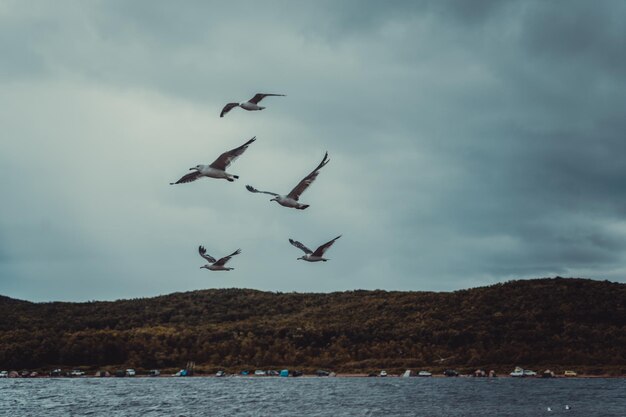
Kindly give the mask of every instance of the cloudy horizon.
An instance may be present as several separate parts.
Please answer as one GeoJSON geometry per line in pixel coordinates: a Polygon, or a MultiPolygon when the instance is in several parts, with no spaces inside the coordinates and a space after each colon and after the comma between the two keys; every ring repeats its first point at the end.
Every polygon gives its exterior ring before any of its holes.
{"type": "Polygon", "coordinates": [[[0,0],[0,120],[4,129],[0,143],[0,187],[2,194],[0,225],[0,294],[33,301],[79,301],[142,297],[207,288],[252,288],[260,290],[322,292],[362,289],[449,291],[518,279],[561,275],[626,282],[626,143],[623,137],[626,130],[626,3],[619,1],[431,1],[269,2],[153,2],[93,1],[25,2],[0,0]],[[193,166],[209,162],[254,136],[258,138],[227,171],[240,176],[234,183],[211,179],[169,186],[193,166]],[[302,212],[278,206],[266,195],[248,193],[245,184],[285,194],[318,164],[326,150],[331,160],[300,200],[311,206],[302,212]],[[302,253],[287,242],[289,237],[314,247],[342,234],[328,253],[329,262],[313,264],[296,260],[302,253]],[[216,258],[241,248],[228,273],[206,271],[196,249],[201,244],[216,258]],[[287,94],[265,99],[260,113],[234,109],[222,119],[218,116],[224,103],[249,99],[256,92],[287,94]]]}

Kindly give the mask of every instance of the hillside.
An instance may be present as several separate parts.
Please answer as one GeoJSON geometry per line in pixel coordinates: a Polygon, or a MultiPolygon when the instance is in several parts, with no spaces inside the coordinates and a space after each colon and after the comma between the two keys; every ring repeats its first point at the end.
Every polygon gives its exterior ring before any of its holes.
{"type": "Polygon", "coordinates": [[[218,368],[262,368],[295,366],[306,369],[321,368],[349,371],[388,368],[486,367],[504,369],[516,364],[538,367],[575,367],[626,370],[626,285],[592,280],[556,278],[518,281],[449,293],[416,292],[355,291],[322,294],[274,293],[243,289],[207,290],[173,294],[151,298],[101,302],[71,303],[33,303],[0,297],[0,369],[42,368],[60,365],[64,366],[160,368],[177,367],[192,359],[206,370],[218,368]]]}

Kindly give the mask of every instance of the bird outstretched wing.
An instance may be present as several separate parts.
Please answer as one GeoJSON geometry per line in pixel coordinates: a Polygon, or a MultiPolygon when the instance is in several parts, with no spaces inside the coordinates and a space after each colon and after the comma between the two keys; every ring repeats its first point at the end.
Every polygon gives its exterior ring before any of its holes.
{"type": "Polygon", "coordinates": [[[323,159],[320,163],[314,170],[298,183],[298,185],[292,189],[290,193],[286,196],[298,201],[301,194],[311,185],[318,175],[320,169],[326,165],[329,161],[328,156],[328,152],[326,152],[323,159]]]}
{"type": "Polygon", "coordinates": [[[289,239],[289,242],[294,246],[300,249],[306,253],[306,254],[310,254],[313,252],[299,241],[295,241],[291,239],[289,239]]]}
{"type": "Polygon", "coordinates": [[[318,256],[320,257],[324,255],[325,251],[329,249],[333,244],[335,241],[341,237],[341,235],[324,244],[320,246],[313,252],[312,256],[318,256]]]}
{"type": "Polygon", "coordinates": [[[210,164],[210,167],[221,170],[225,170],[231,163],[244,153],[247,148],[250,144],[256,140],[256,137],[253,137],[244,144],[236,148],[226,152],[222,153],[214,162],[210,164]]]}
{"type": "Polygon", "coordinates": [[[220,114],[220,117],[224,117],[224,115],[234,108],[239,106],[239,103],[232,102],[234,103],[229,103],[224,106],[220,114]]]}
{"type": "Polygon", "coordinates": [[[246,185],[246,189],[251,192],[256,193],[263,193],[275,196],[279,196],[279,194],[267,191],[262,191],[255,188],[249,185],[246,185]]]}
{"type": "Polygon", "coordinates": [[[206,250],[203,246],[199,246],[199,252],[200,256],[204,258],[206,260],[211,263],[215,263],[216,261],[216,259],[211,256],[207,254],[206,255],[206,250]]]}
{"type": "Polygon", "coordinates": [[[266,97],[271,96],[286,96],[283,94],[279,94],[261,93],[257,93],[254,97],[247,101],[251,103],[257,104],[266,97]]]}
{"type": "Polygon", "coordinates": [[[241,253],[241,251],[242,250],[238,249],[236,251],[229,255],[221,258],[214,263],[215,266],[222,266],[226,264],[231,258],[232,257],[241,253]]]}
{"type": "Polygon", "coordinates": [[[200,178],[201,174],[198,170],[193,172],[185,175],[177,181],[174,183],[170,183],[170,185],[172,185],[186,183],[192,182],[200,178]]]}

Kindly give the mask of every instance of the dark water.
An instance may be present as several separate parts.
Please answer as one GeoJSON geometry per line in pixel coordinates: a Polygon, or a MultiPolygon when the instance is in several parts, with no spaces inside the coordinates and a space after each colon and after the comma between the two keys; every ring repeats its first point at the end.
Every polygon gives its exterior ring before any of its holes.
{"type": "Polygon", "coordinates": [[[221,415],[262,416],[475,416],[626,416],[626,379],[556,379],[552,380],[503,378],[494,379],[454,378],[237,378],[156,378],[6,379],[0,380],[0,416],[217,416],[221,415]],[[568,411],[564,408],[566,404],[572,408],[568,411]]]}

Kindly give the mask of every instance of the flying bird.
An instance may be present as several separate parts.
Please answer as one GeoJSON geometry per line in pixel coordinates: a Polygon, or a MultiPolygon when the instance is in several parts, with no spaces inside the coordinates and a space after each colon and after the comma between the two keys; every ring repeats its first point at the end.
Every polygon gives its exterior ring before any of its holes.
{"type": "Polygon", "coordinates": [[[185,175],[174,183],[170,183],[170,185],[186,183],[192,182],[202,177],[208,177],[220,179],[225,179],[231,182],[239,178],[237,175],[233,175],[225,172],[226,168],[236,159],[243,154],[249,145],[257,139],[253,137],[244,144],[236,148],[221,154],[214,162],[209,165],[198,165],[189,169],[195,172],[193,172],[185,175]]]}
{"type": "Polygon", "coordinates": [[[222,117],[231,110],[236,107],[240,107],[249,111],[262,110],[266,108],[257,104],[266,97],[273,96],[286,96],[282,94],[256,93],[254,97],[249,100],[245,102],[240,103],[234,102],[226,104],[220,113],[220,117],[222,117]]]}
{"type": "Polygon", "coordinates": [[[198,250],[201,257],[208,261],[209,263],[199,268],[205,268],[214,271],[229,271],[235,269],[224,266],[232,257],[241,253],[241,249],[238,249],[230,255],[223,257],[218,260],[207,254],[206,255],[206,250],[203,246],[199,246],[198,250]]]}
{"type": "Polygon", "coordinates": [[[272,192],[259,190],[249,185],[246,185],[247,190],[254,193],[265,193],[274,196],[270,201],[274,201],[283,206],[303,210],[309,207],[309,205],[299,203],[300,196],[313,182],[317,178],[320,169],[326,165],[329,161],[328,156],[328,152],[326,152],[323,159],[320,163],[314,170],[298,183],[298,185],[292,189],[290,193],[284,196],[272,192]]]}
{"type": "Polygon", "coordinates": [[[320,246],[314,251],[312,251],[308,248],[298,241],[295,241],[289,238],[289,242],[294,246],[302,250],[306,255],[296,259],[300,260],[304,260],[310,262],[314,262],[323,261],[325,262],[329,259],[323,258],[324,253],[332,246],[335,241],[341,237],[341,235],[320,246]]]}

